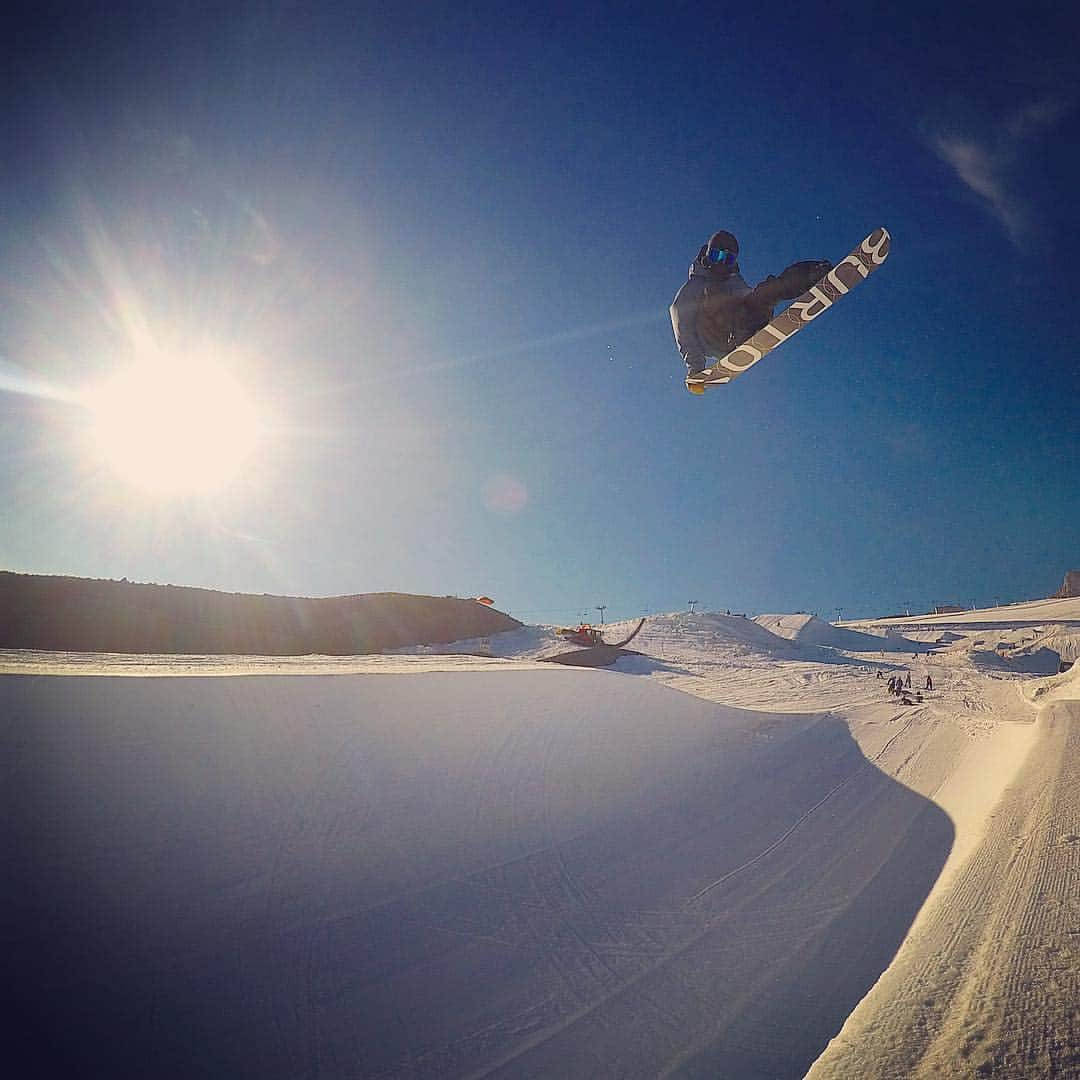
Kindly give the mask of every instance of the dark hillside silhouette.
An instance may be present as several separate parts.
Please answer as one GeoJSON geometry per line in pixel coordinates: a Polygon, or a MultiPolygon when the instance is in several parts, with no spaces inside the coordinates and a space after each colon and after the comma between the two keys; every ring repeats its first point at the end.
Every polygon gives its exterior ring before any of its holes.
{"type": "Polygon", "coordinates": [[[434,644],[493,634],[521,626],[517,620],[471,599],[383,593],[323,598],[308,598],[225,593],[206,589],[65,577],[26,575],[0,571],[0,648],[133,653],[297,655],[355,655],[415,644],[434,644]]]}

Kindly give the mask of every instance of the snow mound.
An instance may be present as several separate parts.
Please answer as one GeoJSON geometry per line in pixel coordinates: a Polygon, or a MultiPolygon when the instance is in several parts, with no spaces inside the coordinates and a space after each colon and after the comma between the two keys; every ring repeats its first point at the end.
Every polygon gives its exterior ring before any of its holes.
{"type": "Polygon", "coordinates": [[[977,669],[1043,675],[1052,675],[1058,673],[1060,666],[1060,658],[1058,653],[1048,648],[1040,648],[1028,651],[1012,652],[1001,652],[985,649],[973,648],[970,653],[971,662],[977,669]]]}
{"type": "Polygon", "coordinates": [[[1080,701],[1080,664],[1074,664],[1070,669],[1055,676],[1041,680],[1023,687],[1023,692],[1028,699],[1040,707],[1058,701],[1080,701]]]}
{"type": "MultiPolygon", "coordinates": [[[[700,655],[765,653],[791,656],[799,650],[797,645],[745,616],[714,613],[671,613],[647,617],[641,630],[628,648],[652,656],[664,657],[685,653],[700,655]]],[[[605,628],[605,636],[615,640],[630,633],[636,624],[637,619],[611,624],[605,628]]]]}
{"type": "Polygon", "coordinates": [[[813,615],[801,613],[797,614],[769,614],[757,616],[754,621],[777,636],[807,645],[813,645],[855,652],[926,652],[930,646],[922,642],[915,641],[896,635],[880,636],[835,626],[813,615]]]}
{"type": "Polygon", "coordinates": [[[1048,627],[1043,631],[1035,635],[1031,643],[1031,649],[1042,648],[1050,649],[1057,653],[1063,661],[1073,663],[1080,659],[1080,627],[1071,627],[1067,625],[1057,625],[1048,627]]]}

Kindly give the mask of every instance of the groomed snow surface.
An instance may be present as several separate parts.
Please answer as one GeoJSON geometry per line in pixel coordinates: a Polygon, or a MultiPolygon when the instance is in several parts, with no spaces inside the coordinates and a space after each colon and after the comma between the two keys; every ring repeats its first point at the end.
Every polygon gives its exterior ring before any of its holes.
{"type": "Polygon", "coordinates": [[[976,631],[930,629],[904,641],[872,626],[838,628],[807,616],[654,615],[613,670],[582,670],[535,662],[566,647],[550,628],[528,628],[489,642],[493,657],[425,655],[361,658],[168,658],[9,653],[1,655],[6,1055],[26,1076],[181,1077],[803,1077],[1080,1076],[1080,668],[1047,678],[1027,669],[1031,646],[1076,639],[1080,601],[1033,627],[983,611],[976,631]],[[911,673],[910,705],[885,692],[886,678],[911,673]]]}

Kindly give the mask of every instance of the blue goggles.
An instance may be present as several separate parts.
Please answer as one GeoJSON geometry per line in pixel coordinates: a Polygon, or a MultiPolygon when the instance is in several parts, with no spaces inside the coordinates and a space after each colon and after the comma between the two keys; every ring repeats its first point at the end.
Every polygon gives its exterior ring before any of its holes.
{"type": "Polygon", "coordinates": [[[735,265],[737,261],[737,253],[723,249],[711,248],[706,249],[705,257],[708,262],[714,265],[730,267],[735,265]]]}

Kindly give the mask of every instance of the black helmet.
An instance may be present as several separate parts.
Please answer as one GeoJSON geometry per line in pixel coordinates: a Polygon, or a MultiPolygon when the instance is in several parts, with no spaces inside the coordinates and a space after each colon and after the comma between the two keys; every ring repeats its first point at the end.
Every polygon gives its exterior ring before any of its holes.
{"type": "Polygon", "coordinates": [[[720,230],[712,235],[709,240],[707,247],[713,249],[721,250],[733,253],[737,256],[739,252],[739,246],[737,238],[731,233],[724,230],[720,230]]]}
{"type": "Polygon", "coordinates": [[[701,248],[698,259],[699,264],[708,272],[723,272],[732,273],[737,268],[738,252],[738,240],[729,232],[721,230],[713,234],[708,243],[701,248]]]}

